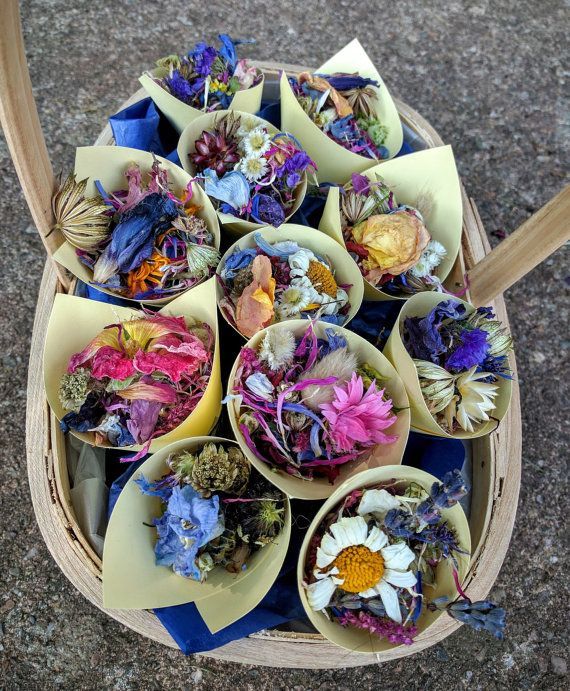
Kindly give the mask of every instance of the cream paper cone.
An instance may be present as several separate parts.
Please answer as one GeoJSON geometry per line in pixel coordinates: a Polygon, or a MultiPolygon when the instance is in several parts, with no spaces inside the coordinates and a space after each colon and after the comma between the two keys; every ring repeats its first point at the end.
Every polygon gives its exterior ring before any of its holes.
{"type": "Polygon", "coordinates": [[[512,388],[512,381],[498,377],[499,392],[496,400],[496,408],[488,415],[493,418],[476,426],[474,432],[458,431],[452,434],[443,430],[430,413],[424,400],[421,390],[416,368],[411,357],[406,349],[402,340],[402,332],[406,317],[425,317],[427,313],[441,302],[451,300],[466,305],[468,315],[476,309],[470,304],[452,296],[433,292],[426,292],[414,295],[405,303],[383,351],[386,356],[394,366],[403,380],[410,401],[412,430],[436,436],[463,439],[471,439],[483,436],[492,432],[498,427],[500,421],[506,413],[510,403],[512,388]]]}
{"type": "MultiPolygon", "coordinates": [[[[272,244],[285,240],[296,241],[300,247],[308,249],[321,256],[325,257],[331,262],[337,284],[342,285],[353,285],[347,291],[351,305],[344,326],[356,315],[362,303],[364,290],[362,277],[359,268],[346,250],[318,231],[307,227],[295,224],[284,224],[277,229],[270,226],[262,227],[259,232],[264,240],[272,244]]],[[[256,248],[254,233],[249,233],[233,244],[223,256],[216,270],[219,276],[228,258],[237,249],[256,248]]],[[[218,305],[224,294],[219,279],[216,283],[218,305]]],[[[245,338],[229,320],[224,311],[220,307],[220,312],[224,318],[241,336],[245,338]]]]}
{"type": "Polygon", "coordinates": [[[161,500],[142,493],[135,481],[142,476],[155,482],[168,472],[166,461],[171,454],[184,450],[194,451],[209,442],[232,444],[237,442],[221,438],[200,436],[171,444],[149,458],[130,478],[119,496],[108,525],[105,539],[103,557],[103,603],[105,607],[121,609],[149,609],[195,602],[205,622],[213,633],[243,617],[261,601],[271,587],[281,568],[288,548],[291,526],[290,502],[285,498],[286,521],[276,541],[254,553],[247,562],[247,569],[236,575],[219,566],[213,569],[203,583],[175,574],[170,567],[156,565],[154,549],[157,537],[152,521],[161,515],[161,500]]]}
{"type": "MultiPolygon", "coordinates": [[[[140,316],[140,312],[127,308],[58,293],[55,298],[48,326],[44,351],[44,383],[48,402],[59,421],[66,413],[59,400],[58,394],[61,378],[66,371],[71,356],[84,349],[89,342],[108,325],[140,316]]],[[[221,398],[222,392],[214,277],[204,283],[178,297],[160,310],[161,315],[192,317],[208,324],[215,334],[215,348],[210,379],[202,397],[191,414],[176,428],[164,435],[153,440],[149,451],[154,452],[175,441],[189,437],[207,435],[215,425],[221,411],[221,398]]],[[[72,431],[71,433],[85,443],[94,445],[94,433],[81,433],[72,431]]],[[[120,447],[126,453],[142,449],[140,445],[120,447]]],[[[118,448],[105,444],[104,448],[118,448]]]]}
{"type": "MultiPolygon", "coordinates": [[[[164,68],[157,68],[150,73],[145,73],[139,78],[139,82],[158,108],[165,116],[176,130],[180,134],[189,123],[204,114],[203,110],[197,109],[179,100],[157,83],[154,78],[162,78],[168,75],[168,70],[164,68]]],[[[264,76],[262,76],[260,83],[248,89],[238,91],[234,96],[229,107],[230,110],[237,110],[248,113],[255,113],[260,110],[264,83],[264,76]]]]}
{"type": "MultiPolygon", "coordinates": [[[[359,363],[368,363],[382,374],[383,380],[377,383],[392,400],[394,407],[398,409],[397,420],[385,433],[398,435],[398,440],[391,444],[373,446],[368,457],[349,462],[339,467],[340,473],[334,485],[330,484],[326,478],[316,478],[311,481],[292,476],[261,461],[248,447],[239,428],[240,400],[230,399],[227,405],[228,415],[232,429],[241,449],[252,464],[261,474],[292,499],[320,500],[328,498],[338,486],[346,480],[370,468],[401,463],[409,433],[410,419],[407,396],[402,382],[394,369],[380,351],[355,333],[341,327],[334,327],[322,322],[314,323],[315,332],[319,338],[324,338],[326,329],[331,328],[346,339],[350,351],[356,353],[359,363]]],[[[291,330],[297,338],[302,337],[309,325],[308,320],[293,320],[280,324],[273,325],[255,335],[244,347],[256,349],[268,330],[287,328],[291,330]]],[[[228,378],[228,395],[231,395],[239,362],[239,355],[228,378]]]]}
{"type": "MultiPolygon", "coordinates": [[[[185,128],[180,137],[177,150],[179,158],[183,167],[193,178],[199,175],[188,154],[196,152],[195,143],[204,131],[211,130],[220,119],[230,112],[226,110],[204,114],[194,120],[185,128]]],[[[224,229],[234,236],[239,237],[258,229],[265,227],[266,225],[250,221],[241,220],[230,214],[218,212],[218,217],[224,229]]],[[[295,201],[290,212],[286,217],[285,222],[298,210],[304,199],[307,188],[307,175],[305,171],[300,182],[295,191],[295,201]]],[[[234,113],[241,117],[256,120],[258,125],[263,125],[272,136],[280,131],[267,121],[246,112],[239,112],[235,109],[234,113]]]]}
{"type": "MultiPolygon", "coordinates": [[[[121,189],[127,189],[126,171],[130,165],[137,164],[145,174],[149,172],[156,157],[162,168],[167,170],[170,187],[175,193],[181,194],[191,180],[190,176],[182,169],[166,159],[143,151],[126,147],[110,146],[91,146],[76,149],[75,172],[77,180],[89,179],[84,193],[86,197],[99,196],[94,181],[100,181],[108,194],[121,189]]],[[[93,272],[78,259],[74,245],[65,241],[52,257],[87,285],[93,282],[93,272]]],[[[197,183],[192,183],[193,201],[202,208],[196,215],[203,220],[214,237],[214,245],[218,250],[220,245],[220,231],[216,212],[208,197],[197,183]]],[[[161,305],[169,303],[175,298],[177,294],[159,299],[138,301],[123,296],[111,290],[97,286],[97,290],[112,296],[132,302],[134,307],[139,304],[152,305],[161,305]]]]}
{"type": "MultiPolygon", "coordinates": [[[[289,84],[286,73],[282,73],[280,85],[281,105],[281,126],[283,130],[292,134],[300,141],[306,151],[317,164],[317,174],[319,182],[346,183],[353,172],[361,172],[375,165],[377,161],[344,149],[313,123],[298,102],[289,84]]],[[[323,74],[331,74],[335,72],[359,73],[360,76],[371,78],[379,82],[380,87],[376,101],[376,112],[380,120],[388,129],[388,135],[385,145],[391,159],[400,151],[403,141],[403,131],[398,112],[390,94],[378,72],[358,40],[355,39],[333,57],[318,68],[314,73],[323,74]]]]}
{"type": "MultiPolygon", "coordinates": [[[[313,520],[307,532],[300,551],[297,570],[298,586],[301,600],[308,618],[316,629],[330,641],[347,650],[356,653],[378,653],[393,649],[395,645],[366,631],[350,627],[344,627],[337,623],[328,619],[322,611],[315,612],[310,606],[303,586],[305,565],[312,538],[325,517],[353,490],[372,486],[394,479],[417,483],[429,492],[433,483],[439,481],[434,476],[410,466],[398,465],[371,469],[351,478],[336,490],[326,501],[313,520]]],[[[461,506],[457,504],[451,508],[442,511],[442,516],[454,530],[458,539],[458,546],[468,554],[457,554],[459,580],[463,581],[469,567],[471,547],[469,524],[461,506]]],[[[437,585],[435,589],[426,589],[430,601],[443,596],[448,596],[451,602],[456,599],[457,593],[450,564],[444,561],[438,565],[436,572],[437,585]]],[[[423,610],[417,623],[418,633],[418,641],[422,640],[426,631],[444,612],[439,611],[433,612],[423,610]]],[[[413,652],[413,645],[408,649],[413,652]]]]}
{"type": "MultiPolygon", "coordinates": [[[[412,153],[389,161],[383,162],[367,170],[362,173],[372,181],[383,180],[393,191],[398,204],[414,206],[423,198],[431,201],[431,208],[424,218],[428,230],[432,238],[442,243],[448,253],[434,273],[443,282],[452,269],[460,248],[462,228],[462,203],[459,179],[451,146],[443,146],[412,153]]],[[[340,191],[338,187],[330,187],[319,226],[319,229],[344,246],[340,210],[340,191]]],[[[408,298],[389,295],[365,280],[365,300],[404,300],[408,298]]]]}

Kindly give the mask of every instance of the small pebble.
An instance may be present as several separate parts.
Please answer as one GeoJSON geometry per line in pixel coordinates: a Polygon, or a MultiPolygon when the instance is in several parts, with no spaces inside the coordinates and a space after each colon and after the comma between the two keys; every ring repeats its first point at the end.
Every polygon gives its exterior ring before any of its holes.
{"type": "Polygon", "coordinates": [[[550,659],[551,664],[553,672],[557,675],[563,676],[567,674],[567,663],[565,659],[561,657],[552,655],[550,659]]]}

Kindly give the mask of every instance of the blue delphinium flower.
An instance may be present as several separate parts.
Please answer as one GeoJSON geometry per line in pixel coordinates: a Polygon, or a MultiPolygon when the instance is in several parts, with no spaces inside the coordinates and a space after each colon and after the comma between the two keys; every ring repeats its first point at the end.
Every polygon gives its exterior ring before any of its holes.
{"type": "Polygon", "coordinates": [[[153,193],[146,196],[135,206],[121,215],[119,222],[112,231],[111,240],[99,257],[94,268],[94,281],[104,284],[109,278],[118,273],[127,273],[140,266],[144,260],[148,259],[154,250],[156,236],[171,227],[171,221],[178,216],[178,209],[174,202],[167,196],[157,193],[153,193]]]}
{"type": "Polygon", "coordinates": [[[339,118],[330,124],[330,131],[333,137],[338,140],[351,139],[355,136],[356,123],[353,115],[349,115],[342,118],[339,118]]]}
{"type": "Polygon", "coordinates": [[[206,44],[205,42],[199,42],[192,51],[188,54],[194,63],[194,69],[200,76],[205,77],[210,74],[212,65],[217,56],[217,52],[215,48],[206,44]]]}
{"type": "Polygon", "coordinates": [[[506,622],[506,614],[505,610],[488,600],[473,602],[464,599],[458,600],[446,606],[446,610],[451,616],[459,621],[468,625],[478,631],[484,630],[490,633],[501,641],[504,637],[504,630],[506,622]]]}
{"type": "Polygon", "coordinates": [[[195,95],[195,91],[187,80],[183,77],[179,71],[175,69],[169,76],[165,77],[165,82],[171,94],[179,100],[185,103],[189,103],[195,95]]]}
{"type": "Polygon", "coordinates": [[[446,369],[457,372],[466,371],[475,366],[480,366],[486,360],[490,347],[487,338],[487,332],[476,328],[469,331],[463,331],[460,336],[460,343],[454,347],[453,351],[447,358],[445,364],[446,369]]]}
{"type": "Polygon", "coordinates": [[[182,487],[176,485],[172,490],[163,515],[154,521],[158,534],[158,538],[155,548],[156,564],[172,567],[175,573],[199,581],[205,577],[196,563],[199,550],[224,532],[223,514],[219,508],[219,497],[215,495],[209,498],[204,498],[189,484],[182,487]]]}
{"type": "Polygon", "coordinates": [[[277,257],[283,260],[285,260],[291,255],[299,251],[299,244],[293,241],[283,241],[272,244],[266,241],[260,233],[256,232],[254,235],[254,239],[257,245],[265,255],[272,257],[277,257]]]}
{"type": "Polygon", "coordinates": [[[165,476],[157,481],[151,481],[141,474],[140,477],[135,480],[135,482],[139,487],[142,493],[151,496],[155,496],[167,503],[172,493],[174,487],[177,483],[177,479],[173,474],[165,476]]]}
{"type": "Polygon", "coordinates": [[[239,250],[239,249],[232,253],[227,259],[224,267],[221,272],[222,278],[227,279],[233,279],[241,269],[245,268],[251,264],[257,253],[255,249],[251,248],[247,249],[239,250]]]}
{"type": "Polygon", "coordinates": [[[406,317],[405,324],[404,341],[407,349],[412,357],[433,362],[439,365],[439,356],[445,353],[447,349],[440,332],[442,323],[445,319],[459,320],[463,318],[466,310],[465,305],[449,300],[441,303],[434,308],[424,318],[414,317],[406,317]]]}

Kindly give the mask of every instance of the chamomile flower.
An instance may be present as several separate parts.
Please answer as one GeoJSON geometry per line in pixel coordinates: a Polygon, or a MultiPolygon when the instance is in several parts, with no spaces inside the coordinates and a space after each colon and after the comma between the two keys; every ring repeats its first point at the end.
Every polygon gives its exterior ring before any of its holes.
{"type": "Polygon", "coordinates": [[[292,285],[283,292],[280,297],[280,302],[275,311],[277,318],[282,320],[297,316],[312,303],[312,295],[311,291],[308,287],[301,285],[292,285]]]}
{"type": "Polygon", "coordinates": [[[419,261],[410,269],[410,273],[414,276],[418,278],[426,277],[431,275],[435,269],[441,262],[447,253],[446,248],[439,242],[435,240],[430,240],[430,241],[420,257],[419,261]]]}
{"type": "Polygon", "coordinates": [[[359,515],[354,517],[343,517],[333,524],[323,536],[317,549],[316,566],[313,572],[317,580],[307,586],[307,596],[309,604],[314,611],[326,609],[337,589],[350,593],[355,593],[365,598],[380,596],[388,617],[401,624],[402,618],[399,602],[398,589],[412,589],[416,583],[416,576],[408,568],[415,558],[411,549],[403,542],[390,544],[387,534],[375,525],[370,530],[364,516],[359,515]]]}
{"type": "Polygon", "coordinates": [[[239,170],[246,178],[249,182],[256,182],[260,180],[265,176],[269,169],[266,159],[256,154],[252,154],[242,158],[236,166],[236,170],[239,170]]]}
{"type": "Polygon", "coordinates": [[[237,131],[237,136],[241,139],[248,135],[257,128],[259,127],[259,120],[253,116],[249,115],[242,114],[240,117],[240,126],[237,131]]]}
{"type": "Polygon", "coordinates": [[[260,156],[270,149],[271,142],[271,138],[268,132],[261,126],[252,130],[243,137],[242,144],[245,151],[248,156],[253,155],[260,156]]]}
{"type": "Polygon", "coordinates": [[[311,261],[317,261],[317,259],[312,251],[306,248],[301,247],[294,253],[289,255],[288,262],[291,269],[291,277],[300,277],[305,276],[309,268],[311,261]]]}

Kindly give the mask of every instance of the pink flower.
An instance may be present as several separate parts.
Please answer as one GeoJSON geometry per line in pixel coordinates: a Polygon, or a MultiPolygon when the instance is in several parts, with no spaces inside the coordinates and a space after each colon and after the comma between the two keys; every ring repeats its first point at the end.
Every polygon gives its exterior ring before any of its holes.
{"type": "Polygon", "coordinates": [[[390,399],[383,399],[384,390],[377,391],[374,380],[365,394],[362,378],[354,372],[351,379],[342,386],[334,387],[335,399],[330,403],[325,403],[320,406],[322,412],[329,424],[330,436],[335,447],[340,451],[352,451],[357,445],[364,446],[393,443],[398,437],[385,434],[381,431],[391,426],[397,419],[392,412],[392,403],[390,399]]]}
{"type": "Polygon", "coordinates": [[[92,370],[92,376],[96,379],[101,380],[107,377],[118,380],[124,380],[133,375],[135,371],[133,363],[124,352],[116,350],[111,346],[104,346],[99,348],[92,358],[91,366],[92,370]]]}

